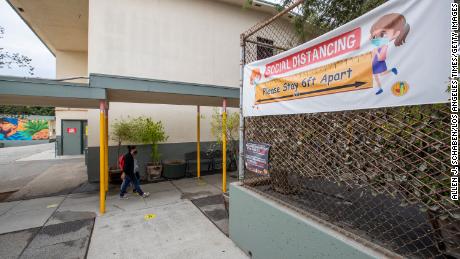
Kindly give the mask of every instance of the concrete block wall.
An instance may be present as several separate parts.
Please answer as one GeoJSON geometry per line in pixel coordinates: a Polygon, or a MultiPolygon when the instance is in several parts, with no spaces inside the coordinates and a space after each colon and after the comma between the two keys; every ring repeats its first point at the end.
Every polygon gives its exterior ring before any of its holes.
{"type": "Polygon", "coordinates": [[[366,258],[385,258],[385,256],[349,238],[342,234],[285,207],[280,204],[239,185],[239,183],[232,183],[230,187],[229,230],[230,238],[246,253],[254,259],[303,258],[351,258],[355,259],[366,258]]]}

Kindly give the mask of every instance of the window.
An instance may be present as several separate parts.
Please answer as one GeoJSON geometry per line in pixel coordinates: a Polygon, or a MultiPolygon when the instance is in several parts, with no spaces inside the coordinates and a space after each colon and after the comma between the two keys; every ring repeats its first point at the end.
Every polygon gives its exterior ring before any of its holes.
{"type": "Polygon", "coordinates": [[[273,46],[273,41],[271,40],[260,37],[257,37],[257,42],[262,44],[258,45],[257,46],[257,60],[264,59],[270,57],[274,55],[274,51],[272,47],[269,46],[273,46]]]}

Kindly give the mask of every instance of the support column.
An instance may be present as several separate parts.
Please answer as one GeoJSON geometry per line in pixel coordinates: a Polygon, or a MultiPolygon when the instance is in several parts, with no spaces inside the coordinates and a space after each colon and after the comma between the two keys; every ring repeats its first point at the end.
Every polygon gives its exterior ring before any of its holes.
{"type": "Polygon", "coordinates": [[[197,109],[197,177],[200,178],[201,176],[201,168],[200,151],[200,107],[198,104],[197,109]]]}
{"type": "Polygon", "coordinates": [[[226,100],[224,97],[223,101],[222,122],[222,172],[223,172],[222,177],[222,192],[225,193],[227,188],[226,182],[227,180],[227,160],[226,162],[227,154],[227,145],[226,122],[227,118],[226,105],[226,100]]]}
{"type": "Polygon", "coordinates": [[[105,131],[104,146],[105,151],[104,153],[105,177],[105,191],[108,192],[109,174],[108,155],[108,102],[106,102],[105,105],[105,120],[104,127],[105,131]]]}
{"type": "Polygon", "coordinates": [[[100,155],[99,159],[100,165],[100,213],[103,214],[105,213],[105,194],[106,196],[105,185],[106,181],[105,180],[105,160],[104,156],[105,152],[104,144],[105,140],[105,114],[104,116],[105,110],[105,101],[101,99],[100,104],[100,110],[99,131],[100,136],[99,134],[100,155]]]}

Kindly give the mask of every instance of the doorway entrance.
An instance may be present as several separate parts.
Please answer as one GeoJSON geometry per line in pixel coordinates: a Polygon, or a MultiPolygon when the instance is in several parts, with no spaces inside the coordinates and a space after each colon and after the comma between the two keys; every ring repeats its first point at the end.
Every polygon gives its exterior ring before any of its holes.
{"type": "Polygon", "coordinates": [[[86,131],[87,121],[81,120],[62,120],[62,128],[61,126],[62,134],[62,155],[78,155],[83,154],[87,142],[86,139],[86,131]]]}

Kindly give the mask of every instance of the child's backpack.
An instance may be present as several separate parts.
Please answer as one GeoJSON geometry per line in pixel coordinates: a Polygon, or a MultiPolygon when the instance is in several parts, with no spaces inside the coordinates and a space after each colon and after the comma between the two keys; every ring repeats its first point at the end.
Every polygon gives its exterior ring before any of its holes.
{"type": "Polygon", "coordinates": [[[122,172],[124,167],[125,161],[125,156],[123,155],[121,155],[118,159],[120,169],[121,169],[122,172]]]}

